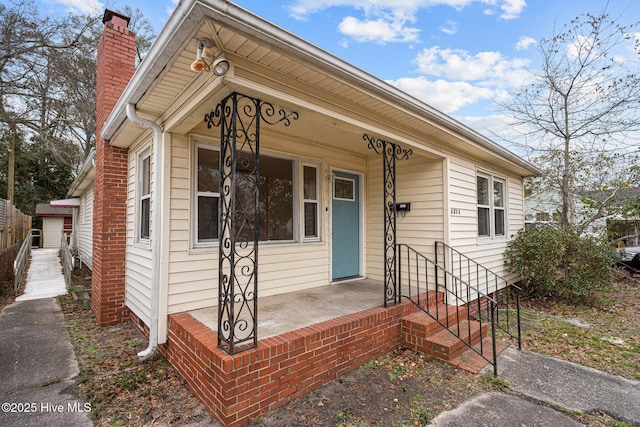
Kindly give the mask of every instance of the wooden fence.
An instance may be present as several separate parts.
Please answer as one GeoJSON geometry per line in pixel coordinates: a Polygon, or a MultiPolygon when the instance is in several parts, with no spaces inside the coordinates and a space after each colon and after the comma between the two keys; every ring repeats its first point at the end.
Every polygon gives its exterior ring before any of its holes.
{"type": "Polygon", "coordinates": [[[32,217],[23,213],[8,201],[0,198],[0,250],[7,248],[25,239],[30,233],[32,225],[32,217]]]}

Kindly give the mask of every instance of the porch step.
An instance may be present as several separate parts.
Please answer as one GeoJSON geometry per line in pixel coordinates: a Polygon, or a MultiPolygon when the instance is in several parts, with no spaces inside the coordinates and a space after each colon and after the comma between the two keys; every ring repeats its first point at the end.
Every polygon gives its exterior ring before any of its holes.
{"type": "MultiPolygon", "coordinates": [[[[450,364],[464,370],[477,375],[483,368],[489,364],[485,359],[472,350],[467,348],[463,353],[449,361],[450,364]]],[[[493,359],[492,341],[490,337],[485,337],[482,341],[482,349],[479,343],[473,346],[478,352],[482,351],[482,353],[487,359],[493,359]]],[[[496,342],[496,357],[510,345],[503,340],[497,339],[496,342]]]]}
{"type": "Polygon", "coordinates": [[[428,310],[429,316],[423,312],[417,312],[402,318],[402,328],[403,340],[405,336],[416,335],[424,338],[429,337],[446,329],[440,323],[449,326],[454,326],[458,321],[467,318],[467,307],[463,306],[457,307],[440,304],[437,306],[431,306],[428,310]]]}
{"type": "Polygon", "coordinates": [[[483,323],[481,331],[479,322],[465,319],[460,321],[457,325],[449,327],[449,331],[442,331],[428,338],[427,342],[431,343],[431,354],[443,360],[449,361],[458,356],[468,348],[464,342],[471,343],[472,346],[477,343],[486,336],[487,329],[487,325],[483,323]],[[449,332],[454,330],[460,338],[449,332]]]}
{"type": "Polygon", "coordinates": [[[437,315],[440,321],[448,326],[449,331],[425,313],[415,313],[402,319],[402,345],[413,350],[432,355],[446,361],[451,361],[468,349],[466,342],[474,345],[487,335],[487,325],[483,324],[481,329],[479,322],[467,319],[467,307],[441,306],[437,312],[433,309],[432,315],[437,315]]]}

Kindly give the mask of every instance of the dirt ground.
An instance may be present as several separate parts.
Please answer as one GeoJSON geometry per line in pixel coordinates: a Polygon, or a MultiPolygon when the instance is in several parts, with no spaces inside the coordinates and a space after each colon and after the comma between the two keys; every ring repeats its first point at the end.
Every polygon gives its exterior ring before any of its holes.
{"type": "Polygon", "coordinates": [[[283,426],[316,426],[320,427],[349,426],[423,426],[429,424],[438,413],[454,408],[472,395],[490,388],[488,379],[455,368],[445,363],[424,355],[405,349],[400,349],[382,358],[366,364],[359,369],[323,387],[249,423],[250,426],[278,427],[283,426]]]}
{"type": "MultiPolygon", "coordinates": [[[[508,383],[489,377],[475,376],[432,358],[404,349],[400,350],[364,365],[355,371],[307,395],[251,421],[248,425],[269,427],[278,426],[426,426],[439,413],[457,406],[473,394],[492,389],[508,392],[508,383]]],[[[81,370],[80,392],[92,402],[95,421],[97,426],[188,425],[215,425],[214,421],[187,389],[173,368],[159,354],[140,364],[135,354],[146,347],[146,342],[129,323],[100,329],[91,313],[89,301],[66,296],[60,298],[81,370]]],[[[591,356],[577,361],[588,365],[605,357],[622,357],[620,351],[630,351],[638,361],[637,331],[640,326],[640,281],[626,277],[618,277],[615,290],[601,295],[599,306],[574,308],[548,300],[526,302],[525,316],[528,320],[524,341],[527,349],[548,353],[574,362],[577,355],[587,354],[591,356]],[[592,346],[576,350],[575,344],[567,343],[567,334],[580,338],[579,334],[563,329],[568,324],[565,319],[585,318],[593,325],[589,330],[593,333],[606,333],[624,340],[625,344],[613,349],[602,346],[592,346]],[[597,323],[605,309],[612,311],[605,326],[597,323]]],[[[570,414],[589,426],[626,426],[601,414],[570,414]]],[[[617,373],[634,379],[635,371],[624,370],[617,373]]],[[[82,279],[76,283],[79,290],[85,285],[82,279]]]]}

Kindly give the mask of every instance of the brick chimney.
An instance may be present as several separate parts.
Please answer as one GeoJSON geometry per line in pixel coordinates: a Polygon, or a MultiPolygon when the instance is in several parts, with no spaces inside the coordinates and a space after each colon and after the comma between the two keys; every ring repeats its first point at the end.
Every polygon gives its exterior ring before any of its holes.
{"type": "Polygon", "coordinates": [[[112,146],[100,136],[107,119],[135,71],[135,33],[128,29],[129,18],[107,9],[103,16],[104,29],[98,47],[97,60],[96,115],[96,175],[94,184],[93,232],[92,289],[92,309],[100,325],[105,326],[122,322],[128,318],[128,310],[125,305],[126,219],[128,150],[112,146]]]}

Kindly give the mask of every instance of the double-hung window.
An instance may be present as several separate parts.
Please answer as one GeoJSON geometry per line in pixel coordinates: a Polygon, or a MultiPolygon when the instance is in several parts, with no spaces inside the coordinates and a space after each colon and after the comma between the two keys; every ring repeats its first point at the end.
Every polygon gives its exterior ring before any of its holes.
{"type": "Polygon", "coordinates": [[[148,241],[150,237],[150,221],[151,199],[151,163],[150,150],[147,150],[139,156],[138,165],[140,181],[139,184],[139,198],[138,200],[139,218],[138,240],[141,241],[148,241]]]}
{"type": "MultiPolygon", "coordinates": [[[[255,211],[259,213],[259,226],[258,240],[274,242],[317,241],[320,237],[320,192],[319,167],[313,164],[301,164],[292,159],[282,158],[264,154],[260,154],[260,171],[257,186],[259,195],[257,207],[255,203],[255,177],[253,173],[255,168],[253,156],[239,151],[237,158],[235,189],[235,227],[237,239],[252,241],[254,237],[255,221],[255,211]]],[[[220,198],[219,151],[208,145],[195,143],[194,182],[195,193],[193,225],[194,247],[212,247],[219,239],[219,202],[220,198]]]]}
{"type": "Polygon", "coordinates": [[[318,183],[318,168],[313,165],[303,165],[303,196],[304,228],[304,239],[308,240],[319,239],[319,202],[318,198],[319,194],[318,183]]]}
{"type": "Polygon", "coordinates": [[[476,182],[477,198],[478,224],[478,236],[484,238],[504,237],[506,233],[506,214],[505,209],[506,185],[504,180],[488,175],[478,174],[476,182]]]}
{"type": "Polygon", "coordinates": [[[197,146],[196,151],[196,179],[195,228],[195,242],[196,246],[204,246],[209,245],[218,239],[218,213],[219,191],[219,152],[208,148],[197,146]]]}

